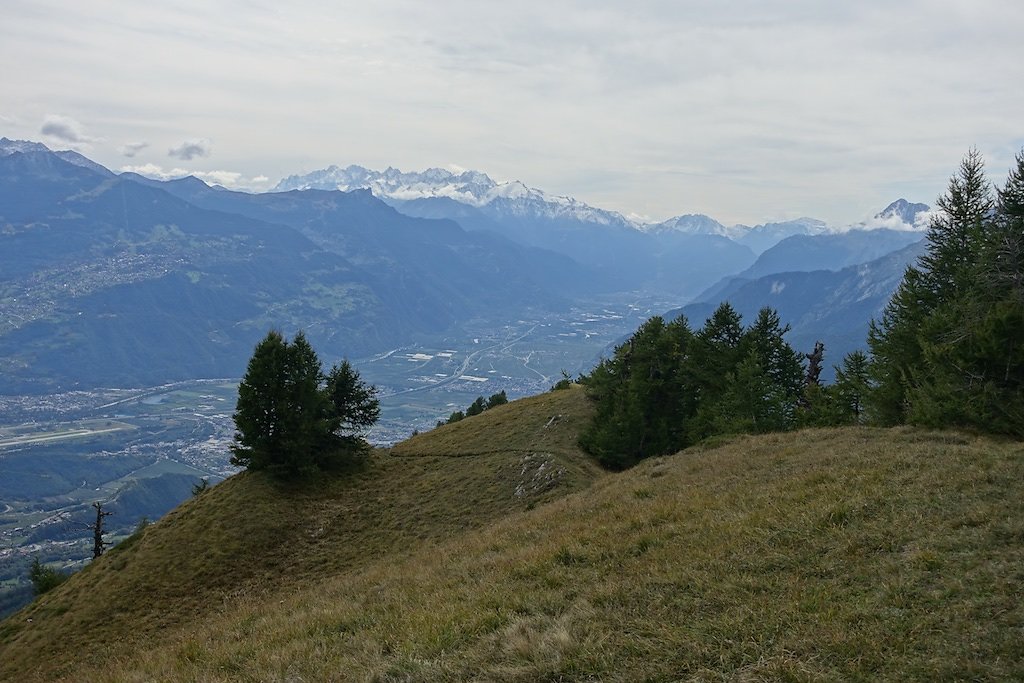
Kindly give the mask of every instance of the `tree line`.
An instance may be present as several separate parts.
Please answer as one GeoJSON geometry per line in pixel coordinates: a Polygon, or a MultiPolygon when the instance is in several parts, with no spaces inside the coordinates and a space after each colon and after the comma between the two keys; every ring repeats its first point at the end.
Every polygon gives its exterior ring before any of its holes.
{"type": "Polygon", "coordinates": [[[973,150],[963,161],[928,228],[926,253],[906,273],[880,319],[871,322],[867,345],[871,353],[855,352],[844,357],[831,386],[818,382],[824,348],[819,344],[811,353],[797,353],[783,338],[788,330],[774,310],[765,307],[748,327],[727,301],[696,331],[683,316],[668,322],[654,316],[580,380],[596,407],[595,417],[579,438],[581,447],[612,469],[623,469],[648,456],[671,453],[714,435],[782,431],[800,427],[851,424],[954,426],[1024,437],[1024,151],[1003,187],[993,191],[985,177],[982,156],[973,150]]]}
{"type": "Polygon", "coordinates": [[[453,412],[446,420],[439,420],[436,424],[437,427],[461,421],[467,417],[471,417],[482,413],[497,406],[507,404],[508,400],[506,392],[503,390],[492,395],[485,400],[483,396],[479,396],[469,405],[465,411],[458,410],[453,412]]]}
{"type": "Polygon", "coordinates": [[[655,315],[580,381],[595,404],[595,416],[580,438],[580,446],[609,468],[624,469],[647,457],[674,452],[714,435],[782,431],[802,426],[859,422],[863,388],[867,381],[864,353],[849,354],[837,372],[837,383],[827,388],[818,382],[822,352],[806,355],[816,361],[805,368],[804,359],[783,338],[788,329],[771,307],[762,309],[754,322],[744,328],[742,318],[727,301],[719,306],[700,330],[692,330],[684,315],[667,323],[655,315]]]}
{"type": "Polygon", "coordinates": [[[985,176],[983,159],[977,151],[969,152],[938,203],[941,212],[931,222],[926,238],[928,251],[908,270],[880,319],[872,323],[868,339],[873,387],[870,406],[874,420],[883,425],[906,423],[937,427],[954,426],[1024,437],[1024,191],[1024,152],[1020,153],[1003,187],[995,190],[985,176]]]}

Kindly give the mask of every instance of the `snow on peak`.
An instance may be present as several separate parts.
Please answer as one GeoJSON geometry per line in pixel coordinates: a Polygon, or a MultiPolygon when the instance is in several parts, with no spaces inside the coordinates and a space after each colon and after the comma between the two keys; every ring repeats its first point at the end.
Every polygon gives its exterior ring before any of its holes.
{"type": "Polygon", "coordinates": [[[926,230],[934,213],[927,204],[909,202],[905,199],[901,198],[889,204],[885,209],[875,214],[872,218],[852,227],[863,230],[886,229],[904,231],[922,231],[926,230]]]}
{"type": "Polygon", "coordinates": [[[21,140],[13,140],[3,137],[0,140],[0,156],[6,156],[16,153],[45,152],[51,151],[46,145],[36,142],[21,140]]]}
{"type": "Polygon", "coordinates": [[[16,153],[45,153],[52,154],[66,162],[108,176],[113,175],[109,170],[77,152],[71,150],[53,151],[43,143],[21,140],[13,140],[3,137],[0,141],[0,157],[7,156],[16,153]]]}
{"type": "Polygon", "coordinates": [[[280,181],[272,192],[309,189],[352,191],[358,189],[368,189],[378,198],[402,201],[435,198],[446,198],[478,208],[518,216],[533,216],[557,219],[568,219],[633,228],[638,226],[618,213],[592,207],[571,197],[551,195],[518,181],[496,182],[485,173],[471,170],[452,171],[441,168],[429,168],[421,172],[406,172],[390,167],[380,172],[353,165],[343,169],[333,165],[308,174],[290,176],[280,181]]]}
{"type": "Polygon", "coordinates": [[[645,231],[653,233],[661,233],[676,232],[693,235],[717,235],[732,238],[736,237],[738,233],[735,227],[727,227],[710,217],[702,214],[685,214],[668,219],[660,223],[645,225],[645,231]]]}

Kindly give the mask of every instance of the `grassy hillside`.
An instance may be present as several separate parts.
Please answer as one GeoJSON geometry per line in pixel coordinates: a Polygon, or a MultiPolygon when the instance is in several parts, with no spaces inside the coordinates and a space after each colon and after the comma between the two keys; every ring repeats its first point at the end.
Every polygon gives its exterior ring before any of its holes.
{"type": "Polygon", "coordinates": [[[43,680],[62,674],[77,681],[80,666],[133,652],[140,643],[147,647],[216,614],[228,613],[241,604],[278,599],[386,558],[392,563],[416,550],[588,486],[601,471],[575,448],[573,436],[550,418],[561,415],[585,416],[590,408],[579,389],[548,394],[505,405],[464,422],[473,430],[494,436],[489,449],[441,449],[455,425],[435,430],[414,440],[423,455],[398,457],[385,450],[374,453],[363,465],[330,475],[312,485],[280,485],[259,474],[242,473],[187,502],[139,535],[115,548],[66,583],[0,625],[0,680],[22,679],[32,670],[43,680]]]}
{"type": "Polygon", "coordinates": [[[183,507],[122,552],[110,554],[81,575],[1,626],[0,677],[21,680],[34,667],[40,677],[111,681],[346,680],[409,681],[664,680],[1003,680],[1024,678],[1024,602],[1024,445],[947,433],[849,428],[743,438],[648,461],[625,473],[595,477],[573,447],[569,426],[586,406],[575,389],[522,401],[411,440],[364,470],[307,493],[278,491],[253,477],[237,477],[183,507]],[[532,505],[514,496],[537,452],[566,474],[532,505]],[[139,648],[108,648],[108,658],[91,657],[87,625],[107,622],[138,632],[139,648]],[[208,557],[199,568],[190,545],[172,546],[189,518],[202,514],[210,541],[195,541],[208,557]],[[156,632],[156,605],[135,607],[154,587],[183,628],[156,632]],[[118,607],[86,611],[90,592],[111,584],[121,586],[118,607]],[[285,518],[265,521],[275,532],[262,532],[237,504],[272,506],[285,518]],[[76,630],[83,633],[75,646],[54,644],[76,630]],[[176,577],[181,593],[172,591],[158,569],[176,577]],[[184,591],[202,590],[201,600],[184,591]]]}

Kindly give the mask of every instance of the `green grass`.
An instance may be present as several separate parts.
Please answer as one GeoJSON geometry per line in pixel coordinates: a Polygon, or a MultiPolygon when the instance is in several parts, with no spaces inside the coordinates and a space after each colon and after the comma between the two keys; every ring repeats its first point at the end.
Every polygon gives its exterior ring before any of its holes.
{"type": "Polygon", "coordinates": [[[279,489],[254,476],[235,477],[149,528],[119,557],[116,551],[0,627],[0,678],[135,681],[335,680],[418,681],[1021,680],[1024,676],[1024,605],[1024,445],[950,433],[849,428],[741,438],[647,461],[625,473],[587,478],[568,469],[557,492],[526,503],[513,495],[524,453],[546,453],[562,462],[577,458],[570,433],[554,438],[545,427],[556,405],[563,416],[586,408],[577,391],[546,395],[507,406],[521,419],[506,421],[501,408],[411,440],[394,450],[405,457],[377,455],[365,469],[325,482],[314,491],[279,489]],[[279,515],[256,524],[246,507],[279,515]],[[157,608],[175,612],[162,625],[157,608]],[[112,644],[133,633],[128,645],[112,644]]]}

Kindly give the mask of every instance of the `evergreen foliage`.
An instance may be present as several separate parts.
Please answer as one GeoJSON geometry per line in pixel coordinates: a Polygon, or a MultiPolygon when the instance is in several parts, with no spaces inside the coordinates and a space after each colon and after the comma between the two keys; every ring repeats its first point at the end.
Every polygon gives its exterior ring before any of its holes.
{"type": "Polygon", "coordinates": [[[909,423],[935,427],[953,425],[1006,434],[1024,435],[1024,238],[1024,153],[1018,156],[1004,187],[993,194],[985,177],[981,156],[972,149],[937,205],[943,210],[929,225],[927,253],[908,272],[880,321],[873,322],[869,336],[871,352],[870,373],[875,386],[867,397],[873,419],[884,424],[909,423]]]}
{"type": "Polygon", "coordinates": [[[667,324],[659,317],[651,318],[581,381],[595,404],[595,418],[580,436],[580,445],[608,468],[624,469],[647,457],[673,452],[715,434],[771,431],[796,427],[798,405],[804,393],[804,371],[800,358],[783,338],[788,328],[782,325],[776,312],[766,307],[751,326],[744,330],[740,315],[726,302],[715,311],[700,331],[692,332],[683,316],[667,324]]]}
{"type": "Polygon", "coordinates": [[[488,410],[503,404],[507,404],[508,400],[506,392],[503,390],[488,398],[485,408],[488,410]]]}
{"type": "Polygon", "coordinates": [[[837,414],[841,423],[860,424],[864,422],[864,406],[866,398],[871,390],[868,356],[863,352],[858,350],[850,353],[845,356],[841,367],[835,366],[836,381],[831,389],[836,401],[837,414]]]}
{"type": "Polygon", "coordinates": [[[449,416],[447,420],[439,420],[436,424],[437,427],[458,422],[468,417],[479,415],[488,410],[504,404],[508,403],[507,393],[503,390],[492,395],[485,400],[483,396],[478,396],[468,408],[464,411],[455,411],[449,416]]]}
{"type": "Polygon", "coordinates": [[[616,348],[612,357],[604,360],[582,381],[596,405],[596,413],[592,425],[581,434],[580,445],[610,469],[624,469],[651,455],[669,452],[687,441],[686,428],[696,406],[694,401],[685,399],[693,394],[683,390],[690,385],[691,366],[686,361],[694,343],[694,337],[685,318],[681,316],[667,325],[657,315],[644,323],[628,341],[616,348]]]}
{"type": "Polygon", "coordinates": [[[561,378],[551,387],[550,391],[559,391],[568,389],[573,385],[573,381],[568,372],[563,369],[561,372],[561,378]]]}
{"type": "Polygon", "coordinates": [[[34,594],[38,596],[43,594],[55,588],[69,578],[67,574],[50,566],[42,564],[38,557],[34,557],[29,570],[29,578],[32,584],[34,594]]]}
{"type": "Polygon", "coordinates": [[[278,331],[271,331],[256,347],[239,388],[239,397],[234,418],[237,430],[231,463],[255,470],[266,470],[276,476],[286,477],[304,475],[328,467],[340,457],[356,454],[367,447],[360,435],[379,418],[379,406],[375,388],[366,386],[347,360],[336,366],[325,376],[320,360],[301,331],[289,343],[278,331]]]}

